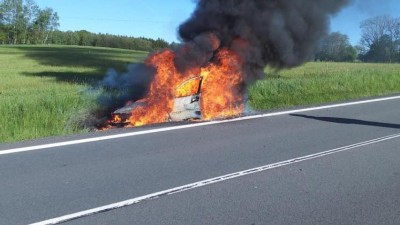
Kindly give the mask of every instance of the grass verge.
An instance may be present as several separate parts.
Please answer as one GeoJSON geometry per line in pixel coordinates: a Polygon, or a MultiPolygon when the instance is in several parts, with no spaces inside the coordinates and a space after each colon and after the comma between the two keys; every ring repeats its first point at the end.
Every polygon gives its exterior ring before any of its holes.
{"type": "Polygon", "coordinates": [[[249,88],[249,93],[250,105],[255,109],[262,110],[291,107],[301,105],[307,105],[348,100],[366,97],[376,96],[400,93],[400,64],[375,64],[353,63],[310,62],[300,67],[288,70],[276,71],[270,69],[266,69],[266,79],[257,82],[249,88]]]}

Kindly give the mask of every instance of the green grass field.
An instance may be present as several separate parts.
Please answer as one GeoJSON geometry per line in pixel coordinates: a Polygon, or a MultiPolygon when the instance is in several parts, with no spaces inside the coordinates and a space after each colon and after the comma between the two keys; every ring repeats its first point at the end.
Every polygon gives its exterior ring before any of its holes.
{"type": "MultiPolygon", "coordinates": [[[[61,46],[0,46],[0,143],[11,142],[50,136],[55,136],[83,132],[70,122],[76,115],[94,105],[96,96],[88,94],[87,89],[97,81],[102,79],[108,68],[113,68],[122,73],[128,63],[143,61],[147,54],[146,52],[101,48],[61,46]]],[[[249,88],[249,97],[251,106],[255,109],[260,110],[289,107],[299,105],[315,104],[373,96],[400,93],[400,64],[320,63],[309,63],[304,66],[289,70],[276,71],[266,68],[266,79],[257,82],[249,88]]]]}
{"type": "Polygon", "coordinates": [[[62,135],[84,132],[71,125],[70,120],[76,113],[86,109],[95,103],[95,97],[87,94],[87,88],[95,82],[103,78],[106,71],[110,66],[122,72],[128,63],[142,61],[148,53],[142,52],[102,48],[88,48],[59,46],[55,47],[23,46],[16,46],[10,47],[0,46],[0,142],[11,142],[49,136],[62,135]]]}
{"type": "Polygon", "coordinates": [[[339,63],[325,62],[311,62],[299,67],[289,70],[275,71],[271,69],[266,69],[267,78],[257,82],[249,88],[249,93],[250,105],[255,109],[261,110],[292,107],[292,106],[318,104],[323,103],[356,99],[367,97],[400,93],[400,64],[339,63]]]}

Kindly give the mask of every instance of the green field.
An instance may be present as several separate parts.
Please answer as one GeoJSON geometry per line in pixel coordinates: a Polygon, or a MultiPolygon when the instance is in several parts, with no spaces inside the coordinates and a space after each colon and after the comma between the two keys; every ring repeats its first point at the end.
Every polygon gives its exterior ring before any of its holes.
{"type": "Polygon", "coordinates": [[[61,46],[54,47],[22,46],[5,47],[1,45],[0,52],[0,142],[9,142],[49,136],[72,134],[85,131],[77,129],[70,121],[77,113],[86,109],[95,103],[95,96],[91,96],[87,90],[90,85],[103,78],[106,71],[110,66],[122,72],[128,63],[142,61],[148,53],[116,49],[98,48],[65,47],[61,46]]]}
{"type": "MultiPolygon", "coordinates": [[[[116,49],[60,46],[0,46],[0,142],[10,142],[37,138],[42,137],[63,135],[88,131],[78,129],[71,121],[78,115],[94,105],[96,96],[87,91],[95,82],[102,79],[108,68],[114,68],[121,73],[129,62],[142,62],[148,53],[142,52],[116,49]]],[[[322,103],[373,96],[400,93],[400,64],[326,63],[309,63],[304,66],[289,70],[275,71],[270,69],[266,69],[267,78],[254,84],[249,88],[250,105],[255,109],[261,110],[322,103]]]]}
{"type": "Polygon", "coordinates": [[[252,108],[261,110],[292,107],[293,106],[317,104],[340,101],[392,94],[400,93],[400,64],[349,63],[316,62],[311,62],[299,67],[289,70],[275,71],[271,69],[265,69],[268,78],[257,82],[249,88],[249,97],[252,108]]]}

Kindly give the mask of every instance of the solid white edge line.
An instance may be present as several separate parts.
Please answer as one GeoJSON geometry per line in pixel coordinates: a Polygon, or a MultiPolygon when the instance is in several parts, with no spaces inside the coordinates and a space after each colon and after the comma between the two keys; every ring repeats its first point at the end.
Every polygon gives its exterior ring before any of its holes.
{"type": "Polygon", "coordinates": [[[308,155],[287,160],[254,168],[220,176],[181,186],[165,190],[142,196],[119,202],[95,208],[47,220],[31,224],[32,225],[46,225],[57,224],[92,215],[136,204],[144,201],[158,198],[163,196],[170,195],[204,186],[252,174],[288,165],[333,154],[350,150],[356,148],[381,142],[400,137],[400,133],[387,136],[342,147],[326,151],[308,155]]]}
{"type": "Polygon", "coordinates": [[[156,133],[175,130],[197,127],[226,123],[253,119],[283,115],[295,113],[312,111],[326,109],[348,106],[385,101],[391,100],[400,99],[400,96],[394,96],[390,97],[381,98],[359,101],[337,104],[315,107],[284,111],[255,115],[241,117],[232,119],[216,121],[211,121],[192,124],[184,125],[162,128],[153,129],[149,130],[132,132],[128,133],[111,135],[91,138],[76,140],[61,142],[56,143],[25,147],[10,149],[0,150],[0,155],[4,155],[8,154],[24,152],[58,147],[80,144],[101,141],[135,136],[156,133]]]}

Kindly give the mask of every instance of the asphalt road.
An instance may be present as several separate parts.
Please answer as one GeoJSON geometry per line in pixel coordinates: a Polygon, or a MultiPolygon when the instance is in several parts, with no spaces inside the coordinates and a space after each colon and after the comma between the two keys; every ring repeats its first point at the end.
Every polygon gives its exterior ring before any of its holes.
{"type": "MultiPolygon", "coordinates": [[[[294,163],[288,163],[276,168],[268,169],[169,195],[163,195],[132,205],[87,216],[64,223],[67,224],[263,224],[400,224],[400,136],[392,136],[386,140],[371,142],[367,141],[400,133],[400,98],[384,101],[257,118],[153,133],[29,151],[6,154],[0,154],[0,223],[5,225],[34,223],[134,198],[219,176],[323,152],[349,145],[348,149],[294,163]],[[362,141],[364,145],[350,147],[362,141]]],[[[0,151],[31,145],[51,143],[52,138],[30,142],[0,145],[0,151]]],[[[111,134],[148,130],[154,128],[112,130],[111,134]]],[[[79,137],[83,138],[108,136],[110,131],[79,137]]],[[[66,137],[56,141],[67,141],[78,137],[66,137]]]]}

